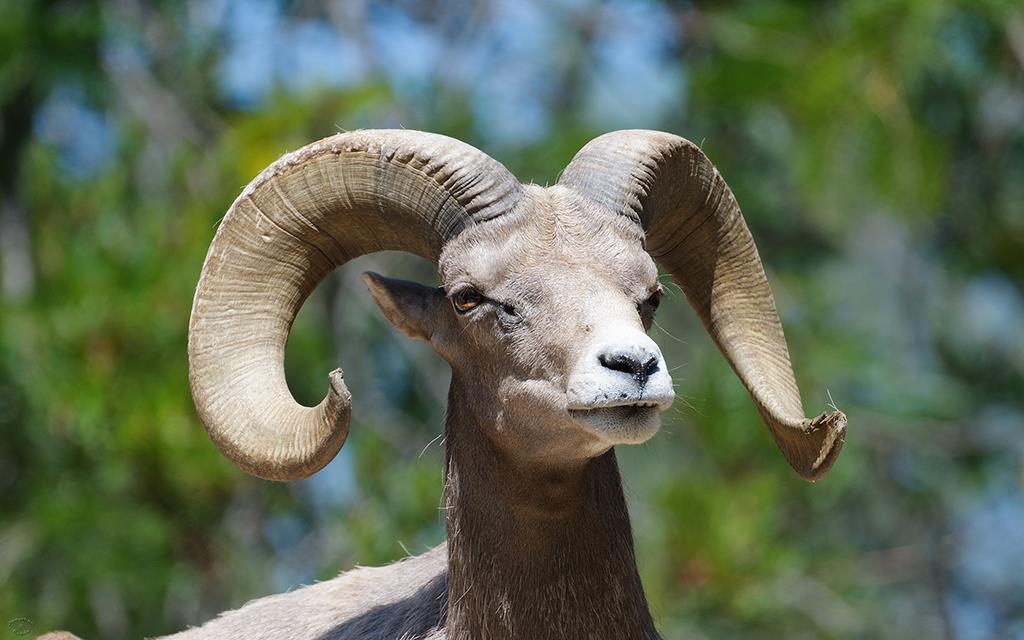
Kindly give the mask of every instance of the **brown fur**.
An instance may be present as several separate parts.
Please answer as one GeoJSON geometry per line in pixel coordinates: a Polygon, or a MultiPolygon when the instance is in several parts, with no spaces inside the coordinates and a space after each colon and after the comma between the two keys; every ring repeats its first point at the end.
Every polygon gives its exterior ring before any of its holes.
{"type": "Polygon", "coordinates": [[[427,340],[454,368],[446,430],[445,506],[448,544],[388,567],[350,571],[333,580],[253,602],[197,628],[172,636],[177,640],[245,638],[390,639],[528,639],[657,638],[636,568],[628,515],[612,446],[614,442],[579,427],[565,410],[565,386],[594,328],[614,321],[637,332],[644,331],[637,307],[657,285],[655,265],[642,249],[642,233],[625,219],[599,212],[567,190],[530,188],[526,206],[515,214],[468,229],[448,247],[440,262],[441,290],[371,275],[367,281],[384,314],[406,335],[427,340]],[[461,316],[454,311],[447,295],[469,281],[490,299],[515,309],[511,320],[497,304],[461,316]]]}
{"type": "Polygon", "coordinates": [[[304,299],[332,268],[368,251],[399,248],[438,261],[441,289],[366,274],[366,282],[385,316],[408,337],[425,340],[452,366],[446,458],[447,545],[384,568],[352,570],[334,580],[249,603],[175,639],[434,639],[657,638],[635,565],[630,526],[612,446],[642,442],[653,436],[674,395],[661,350],[643,333],[651,324],[659,288],[653,256],[670,273],[749,392],[783,454],[800,476],[813,482],[829,471],[843,444],[847,417],[838,411],[806,419],[767,278],[735,199],[717,170],[694,144],[671,134],[638,130],[607,133],[584,146],[553,187],[521,186],[505,168],[470,146],[438,135],[406,131],[369,131],[338,134],[282,157],[249,185],[225,216],[205,262],[189,326],[190,382],[199,415],[222,452],[249,473],[270,479],[304,478],[326,464],[345,442],[352,402],[340,370],[332,371],[328,396],[315,408],[301,407],[290,397],[282,366],[289,327],[304,299]]]}

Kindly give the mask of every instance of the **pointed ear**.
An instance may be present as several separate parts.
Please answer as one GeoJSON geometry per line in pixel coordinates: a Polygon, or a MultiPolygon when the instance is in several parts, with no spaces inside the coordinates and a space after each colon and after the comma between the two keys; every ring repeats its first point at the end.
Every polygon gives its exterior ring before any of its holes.
{"type": "Polygon", "coordinates": [[[440,289],[429,287],[415,282],[391,278],[372,272],[363,272],[362,277],[376,303],[391,324],[406,336],[415,339],[429,341],[433,333],[438,303],[443,303],[445,298],[440,289]]]}

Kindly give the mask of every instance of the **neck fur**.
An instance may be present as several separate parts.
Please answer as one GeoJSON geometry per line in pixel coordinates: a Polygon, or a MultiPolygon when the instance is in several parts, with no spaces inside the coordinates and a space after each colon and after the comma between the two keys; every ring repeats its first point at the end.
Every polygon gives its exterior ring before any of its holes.
{"type": "Polygon", "coordinates": [[[630,525],[614,451],[573,466],[547,466],[514,460],[495,447],[479,424],[475,424],[454,383],[448,403],[445,503],[448,538],[448,589],[447,636],[448,640],[529,638],[538,640],[587,638],[650,639],[657,637],[636,568],[630,525]]]}

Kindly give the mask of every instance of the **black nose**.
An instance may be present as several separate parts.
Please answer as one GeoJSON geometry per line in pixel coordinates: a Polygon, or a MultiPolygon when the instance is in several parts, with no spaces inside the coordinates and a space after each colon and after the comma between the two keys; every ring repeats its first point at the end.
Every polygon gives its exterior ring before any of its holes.
{"type": "Polygon", "coordinates": [[[632,376],[639,386],[643,386],[651,375],[658,370],[659,357],[648,352],[610,351],[599,354],[598,359],[602,366],[609,369],[626,373],[632,376]]]}

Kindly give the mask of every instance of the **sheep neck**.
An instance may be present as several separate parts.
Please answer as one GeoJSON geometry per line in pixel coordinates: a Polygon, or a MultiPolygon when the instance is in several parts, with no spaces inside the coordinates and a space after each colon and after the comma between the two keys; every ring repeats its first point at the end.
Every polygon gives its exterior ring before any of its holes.
{"type": "Polygon", "coordinates": [[[448,536],[448,603],[446,628],[448,640],[523,638],[589,638],[648,639],[657,637],[636,567],[629,519],[614,451],[574,466],[529,465],[503,454],[473,421],[453,384],[446,428],[447,443],[445,499],[448,536]]]}

